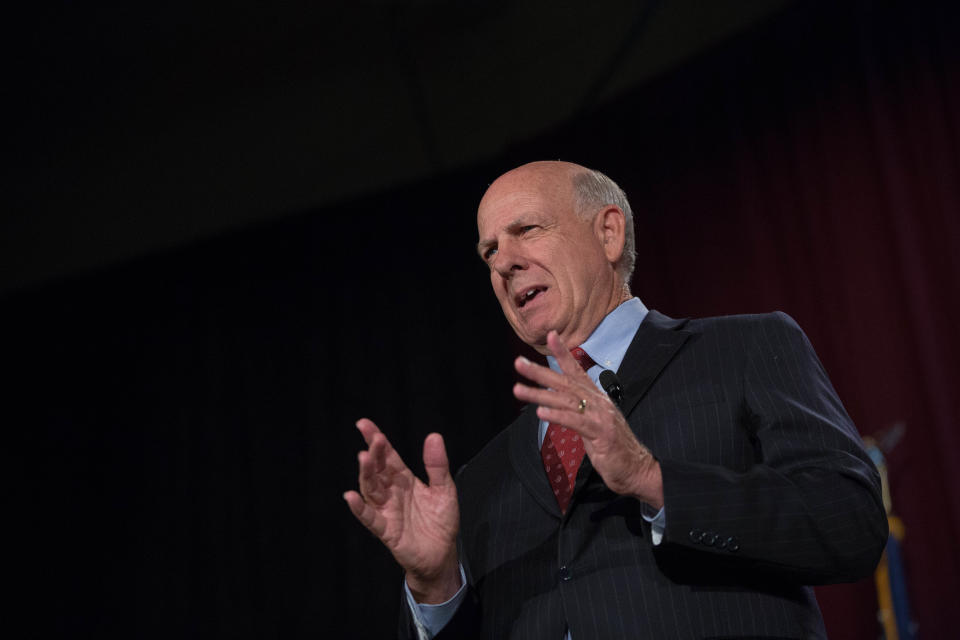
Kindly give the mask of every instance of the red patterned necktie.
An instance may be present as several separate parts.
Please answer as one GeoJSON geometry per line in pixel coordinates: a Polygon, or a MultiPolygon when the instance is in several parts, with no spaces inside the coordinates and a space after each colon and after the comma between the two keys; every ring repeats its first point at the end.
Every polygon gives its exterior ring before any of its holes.
{"type": "MultiPolygon", "coordinates": [[[[584,448],[580,436],[574,431],[550,422],[541,447],[541,455],[548,478],[561,510],[565,514],[571,498],[578,470],[584,456],[584,448]]],[[[585,371],[595,364],[588,354],[577,346],[570,352],[585,371]]]]}

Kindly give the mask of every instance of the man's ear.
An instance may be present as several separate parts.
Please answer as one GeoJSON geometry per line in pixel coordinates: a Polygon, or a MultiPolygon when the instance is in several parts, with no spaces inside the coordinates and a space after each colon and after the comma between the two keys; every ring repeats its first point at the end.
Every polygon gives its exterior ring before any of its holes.
{"type": "Polygon", "coordinates": [[[595,231],[603,246],[606,257],[611,264],[615,264],[619,261],[623,254],[625,242],[625,214],[618,206],[610,204],[605,206],[597,215],[595,219],[595,231]]]}

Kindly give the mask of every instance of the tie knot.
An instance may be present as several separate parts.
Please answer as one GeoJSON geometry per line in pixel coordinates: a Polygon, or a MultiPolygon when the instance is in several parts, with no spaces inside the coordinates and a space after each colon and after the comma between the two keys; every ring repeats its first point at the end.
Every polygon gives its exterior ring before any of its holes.
{"type": "Polygon", "coordinates": [[[595,363],[585,351],[579,347],[574,347],[571,351],[572,356],[585,371],[595,364],[595,363]]]}

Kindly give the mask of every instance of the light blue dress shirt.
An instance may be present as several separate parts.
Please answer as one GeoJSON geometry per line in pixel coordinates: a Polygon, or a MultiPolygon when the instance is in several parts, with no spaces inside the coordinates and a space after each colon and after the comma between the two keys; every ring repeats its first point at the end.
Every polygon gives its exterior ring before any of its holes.
{"type": "MultiPolygon", "coordinates": [[[[580,346],[596,364],[588,369],[587,374],[600,389],[599,374],[607,369],[617,372],[634,335],[649,311],[639,299],[635,297],[622,303],[606,316],[590,336],[580,346]]],[[[455,613],[466,593],[466,579],[462,566],[460,567],[462,586],[448,602],[433,605],[416,603],[404,581],[407,602],[411,609],[420,640],[430,640],[448,623],[455,613]]],[[[654,545],[660,544],[666,522],[664,509],[662,507],[654,517],[643,516],[651,523],[651,538],[654,545]]],[[[538,446],[542,446],[548,424],[540,420],[538,434],[538,446]]],[[[551,369],[560,372],[560,368],[552,356],[547,356],[547,362],[551,369]]],[[[565,640],[572,640],[568,631],[565,640]]]]}

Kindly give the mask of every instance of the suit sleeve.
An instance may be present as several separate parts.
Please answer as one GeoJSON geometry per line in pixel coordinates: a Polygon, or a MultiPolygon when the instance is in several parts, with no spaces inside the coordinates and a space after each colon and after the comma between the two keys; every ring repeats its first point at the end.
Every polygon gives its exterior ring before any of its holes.
{"type": "Polygon", "coordinates": [[[738,427],[747,430],[755,451],[753,466],[738,472],[721,466],[667,459],[660,460],[667,522],[661,552],[667,564],[675,557],[693,558],[713,566],[743,569],[762,577],[808,584],[854,581],[872,572],[886,542],[887,525],[880,495],[880,478],[862,447],[860,439],[806,336],[790,317],[780,313],[760,319],[747,334],[742,374],[738,427]]]}

